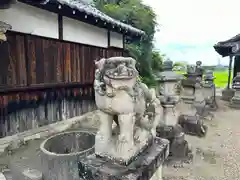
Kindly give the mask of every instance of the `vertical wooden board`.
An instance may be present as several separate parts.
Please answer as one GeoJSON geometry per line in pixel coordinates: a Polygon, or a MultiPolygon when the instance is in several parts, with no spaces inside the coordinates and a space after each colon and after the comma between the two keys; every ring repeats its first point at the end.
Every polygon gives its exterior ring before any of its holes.
{"type": "Polygon", "coordinates": [[[103,50],[103,54],[102,54],[104,58],[107,58],[107,50],[105,49],[101,49],[103,50]]]}
{"type": "Polygon", "coordinates": [[[65,71],[64,64],[65,66],[65,62],[64,58],[65,60],[64,52],[65,54],[64,49],[64,44],[61,42],[59,42],[58,45],[59,56],[60,66],[60,75],[62,84],[64,81],[65,83],[65,71]]]}
{"type": "Polygon", "coordinates": [[[29,84],[32,85],[37,84],[36,71],[36,54],[35,43],[34,39],[30,36],[29,35],[27,40],[28,48],[28,53],[27,51],[28,59],[28,73],[30,73],[26,76],[29,76],[29,84]]]}
{"type": "Polygon", "coordinates": [[[57,58],[56,60],[57,54],[57,50],[55,49],[57,49],[55,40],[49,40],[47,58],[48,65],[49,79],[50,83],[57,83],[57,58]]]}
{"type": "Polygon", "coordinates": [[[50,46],[49,41],[50,40],[42,39],[42,53],[44,70],[44,83],[51,83],[50,78],[50,74],[49,69],[50,71],[49,63],[51,60],[49,59],[50,49],[49,50],[50,46]]]}
{"type": "Polygon", "coordinates": [[[41,39],[37,37],[33,37],[35,44],[36,60],[36,78],[37,84],[41,84],[44,83],[44,62],[43,47],[43,43],[41,39]]]}
{"type": "Polygon", "coordinates": [[[65,82],[71,82],[71,77],[70,72],[71,74],[70,60],[71,56],[70,55],[70,43],[64,43],[64,53],[65,51],[64,56],[64,66],[65,82]]]}
{"type": "Polygon", "coordinates": [[[84,56],[85,54],[84,59],[85,67],[84,65],[85,73],[85,83],[88,83],[89,81],[89,73],[90,75],[89,70],[90,56],[91,51],[90,53],[90,48],[91,47],[87,46],[85,48],[84,56]]]}
{"type": "MultiPolygon", "coordinates": [[[[8,69],[10,61],[9,46],[9,42],[3,42],[5,43],[0,43],[0,51],[1,57],[0,74],[0,88],[2,89],[7,85],[7,81],[8,69]]],[[[10,38],[10,36],[7,37],[10,38]]]]}
{"type": "Polygon", "coordinates": [[[62,51],[61,42],[56,42],[56,52],[57,50],[56,55],[56,75],[57,83],[63,82],[63,76],[62,71],[63,73],[62,68],[62,54],[61,56],[62,51]]]}
{"type": "Polygon", "coordinates": [[[77,82],[81,82],[81,76],[80,78],[81,74],[80,75],[81,72],[80,67],[81,69],[80,64],[81,59],[80,56],[81,47],[82,46],[78,45],[77,44],[75,53],[76,55],[76,80],[77,82]]]}
{"type": "Polygon", "coordinates": [[[71,44],[71,49],[70,47],[71,51],[71,82],[76,82],[76,50],[77,44],[71,44]]]}
{"type": "Polygon", "coordinates": [[[81,79],[81,83],[83,83],[84,85],[85,81],[85,67],[84,69],[85,65],[85,61],[84,56],[85,55],[84,48],[85,50],[84,46],[81,46],[80,57],[80,69],[81,79]]]}
{"type": "Polygon", "coordinates": [[[12,86],[16,86],[17,84],[17,74],[16,61],[16,57],[17,53],[16,46],[17,42],[16,41],[16,35],[11,35],[8,40],[9,59],[9,63],[7,69],[7,83],[6,85],[12,86]]]}
{"type": "Polygon", "coordinates": [[[17,35],[16,40],[16,46],[17,44],[16,50],[17,48],[16,55],[17,59],[16,60],[16,66],[17,74],[16,72],[17,80],[17,85],[24,86],[28,85],[27,84],[27,76],[26,61],[25,48],[24,39],[26,35],[17,35]]]}
{"type": "Polygon", "coordinates": [[[94,72],[95,66],[94,61],[100,59],[99,54],[99,48],[94,47],[93,49],[92,47],[92,53],[91,51],[92,56],[90,62],[90,82],[93,83],[94,79],[94,72]]]}

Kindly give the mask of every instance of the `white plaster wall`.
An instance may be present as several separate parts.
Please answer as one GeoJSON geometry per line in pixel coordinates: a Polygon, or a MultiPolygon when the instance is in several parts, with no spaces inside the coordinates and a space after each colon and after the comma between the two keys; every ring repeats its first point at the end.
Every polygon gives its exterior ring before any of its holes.
{"type": "Polygon", "coordinates": [[[110,32],[110,46],[114,47],[123,48],[123,35],[115,32],[110,32]]]}
{"type": "Polygon", "coordinates": [[[52,13],[38,8],[27,5],[23,3],[17,3],[13,5],[10,9],[0,10],[0,20],[9,24],[12,26],[12,30],[20,32],[25,33],[43,36],[46,37],[54,38],[58,38],[58,18],[57,14],[52,13]]]}
{"type": "Polygon", "coordinates": [[[100,47],[104,47],[104,48],[108,47],[108,43],[107,30],[90,25],[76,20],[65,17],[63,17],[63,40],[65,40],[73,42],[85,44],[92,45],[100,47]]]}

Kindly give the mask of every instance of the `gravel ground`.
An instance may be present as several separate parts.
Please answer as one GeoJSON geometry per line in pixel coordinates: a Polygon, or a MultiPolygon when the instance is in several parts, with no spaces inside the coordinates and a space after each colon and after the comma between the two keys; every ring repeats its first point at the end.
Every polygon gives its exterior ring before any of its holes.
{"type": "MultiPolygon", "coordinates": [[[[163,174],[164,176],[164,180],[240,180],[240,127],[240,110],[233,110],[228,108],[225,102],[219,100],[218,103],[220,107],[218,111],[214,113],[216,117],[212,120],[206,120],[205,123],[208,127],[208,132],[205,138],[199,138],[191,136],[186,136],[186,139],[189,143],[193,151],[194,157],[192,163],[188,164],[182,164],[176,168],[173,166],[164,166],[163,174]]],[[[180,108],[181,109],[185,108],[182,105],[180,108]]]]}

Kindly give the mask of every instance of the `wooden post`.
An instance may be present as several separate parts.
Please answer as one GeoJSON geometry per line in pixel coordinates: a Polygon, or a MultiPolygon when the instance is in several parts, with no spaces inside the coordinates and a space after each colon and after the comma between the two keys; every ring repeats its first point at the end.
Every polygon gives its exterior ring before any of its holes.
{"type": "Polygon", "coordinates": [[[231,72],[232,66],[231,68],[232,64],[233,56],[230,56],[229,66],[228,71],[228,80],[227,89],[230,89],[230,82],[231,76],[231,72]]]}

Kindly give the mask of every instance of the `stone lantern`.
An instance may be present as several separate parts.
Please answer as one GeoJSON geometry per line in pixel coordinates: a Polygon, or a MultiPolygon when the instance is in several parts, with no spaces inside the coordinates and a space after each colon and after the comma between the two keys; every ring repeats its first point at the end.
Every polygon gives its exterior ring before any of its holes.
{"type": "Polygon", "coordinates": [[[185,73],[184,76],[185,76],[185,80],[182,81],[182,86],[184,90],[183,93],[182,99],[186,101],[193,102],[193,99],[192,94],[194,94],[194,101],[197,102],[202,102],[204,100],[203,95],[201,91],[202,85],[201,86],[202,77],[201,73],[199,73],[196,69],[196,67],[192,66],[188,66],[186,75],[185,73]],[[190,92],[190,97],[189,95],[190,92]]]}
{"type": "Polygon", "coordinates": [[[176,91],[179,84],[179,81],[184,77],[181,75],[177,74],[172,70],[173,66],[173,62],[171,61],[165,61],[163,65],[163,69],[164,71],[157,74],[157,81],[159,82],[158,91],[159,96],[158,96],[161,102],[163,109],[163,113],[161,121],[164,123],[159,125],[157,128],[157,136],[168,139],[170,142],[170,154],[174,157],[185,157],[188,155],[189,151],[188,144],[184,137],[185,135],[182,128],[178,123],[178,120],[179,114],[176,108],[176,106],[178,103],[180,98],[176,91]]]}
{"type": "Polygon", "coordinates": [[[183,76],[174,72],[173,69],[173,62],[169,60],[163,63],[163,72],[158,73],[157,76],[158,85],[157,90],[158,95],[162,97],[163,98],[170,98],[173,103],[176,104],[179,100],[180,98],[178,92],[177,94],[177,89],[181,80],[183,79],[183,76]]]}
{"type": "Polygon", "coordinates": [[[218,106],[217,107],[216,98],[216,88],[214,82],[215,76],[214,76],[212,71],[207,71],[204,77],[204,80],[202,86],[203,86],[202,90],[206,105],[210,107],[212,110],[216,110],[218,106]]]}
{"type": "Polygon", "coordinates": [[[196,73],[195,69],[196,68],[192,66],[188,66],[187,71],[187,73],[183,75],[187,78],[183,80],[182,79],[182,83],[183,91],[181,95],[181,100],[182,98],[183,102],[191,105],[179,116],[178,121],[178,123],[183,127],[184,131],[186,134],[195,135],[201,137],[205,136],[206,134],[207,127],[204,125],[202,120],[201,119],[199,111],[200,111],[205,108],[205,103],[203,95],[199,93],[203,93],[201,92],[196,92],[198,88],[199,89],[202,90],[201,86],[202,86],[198,78],[199,78],[199,73],[196,73]]]}
{"type": "Polygon", "coordinates": [[[240,109],[240,72],[238,72],[236,76],[233,80],[233,84],[232,87],[235,91],[233,98],[232,98],[230,103],[230,107],[240,109]]]}

